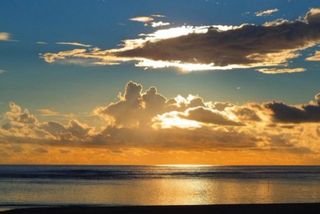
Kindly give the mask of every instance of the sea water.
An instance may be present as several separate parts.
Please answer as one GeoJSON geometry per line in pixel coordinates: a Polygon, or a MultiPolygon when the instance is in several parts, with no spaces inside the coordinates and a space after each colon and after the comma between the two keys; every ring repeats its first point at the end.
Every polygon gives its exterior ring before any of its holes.
{"type": "Polygon", "coordinates": [[[150,166],[21,166],[13,166],[1,165],[0,170],[0,208],[25,206],[78,205],[180,205],[203,204],[238,204],[261,203],[320,202],[320,167],[316,166],[208,166],[186,165],[150,166]]]}

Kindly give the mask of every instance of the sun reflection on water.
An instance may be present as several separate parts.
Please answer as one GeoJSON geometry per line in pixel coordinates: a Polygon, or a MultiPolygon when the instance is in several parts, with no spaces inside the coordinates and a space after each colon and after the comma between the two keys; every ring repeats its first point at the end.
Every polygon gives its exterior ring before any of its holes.
{"type": "MultiPolygon", "coordinates": [[[[319,177],[302,178],[294,177],[270,177],[266,178],[262,177],[248,178],[244,176],[238,176],[234,167],[227,167],[221,168],[210,165],[185,164],[181,165],[173,165],[143,166],[133,166],[123,167],[115,166],[107,167],[104,172],[111,172],[119,174],[112,174],[108,177],[90,177],[86,179],[81,179],[77,177],[68,178],[40,178],[0,179],[0,204],[39,204],[44,205],[63,204],[136,205],[176,205],[199,204],[228,204],[251,203],[277,203],[300,202],[317,202],[320,197],[319,177]],[[223,170],[223,176],[215,175],[223,170]]],[[[93,172],[98,172],[101,168],[88,167],[84,169],[98,170],[93,172]]],[[[252,168],[241,168],[241,170],[252,170],[252,168]]]]}

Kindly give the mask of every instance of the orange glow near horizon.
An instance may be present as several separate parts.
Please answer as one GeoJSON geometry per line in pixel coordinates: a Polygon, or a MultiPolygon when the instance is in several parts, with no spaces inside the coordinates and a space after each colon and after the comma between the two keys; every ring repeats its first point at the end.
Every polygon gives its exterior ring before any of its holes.
{"type": "Polygon", "coordinates": [[[19,152],[13,152],[6,157],[4,156],[0,156],[0,163],[5,164],[66,164],[97,165],[167,165],[179,167],[183,166],[192,167],[198,167],[210,165],[315,165],[319,163],[315,155],[310,154],[302,156],[298,154],[291,153],[283,154],[281,152],[263,151],[243,151],[239,150],[231,151],[226,150],[222,151],[154,151],[142,149],[127,149],[114,151],[103,148],[57,147],[48,146],[43,147],[43,151],[35,151],[34,145],[23,144],[19,152]]]}

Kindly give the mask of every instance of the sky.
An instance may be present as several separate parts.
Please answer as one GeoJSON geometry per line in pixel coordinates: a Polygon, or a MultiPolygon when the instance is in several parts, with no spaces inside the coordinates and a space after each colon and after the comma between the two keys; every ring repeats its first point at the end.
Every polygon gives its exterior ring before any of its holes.
{"type": "Polygon", "coordinates": [[[320,90],[319,86],[320,72],[320,3],[316,0],[303,1],[297,0],[175,0],[71,0],[67,1],[31,0],[2,0],[0,4],[0,164],[196,164],[239,165],[280,164],[284,165],[311,164],[320,164],[320,90]]]}

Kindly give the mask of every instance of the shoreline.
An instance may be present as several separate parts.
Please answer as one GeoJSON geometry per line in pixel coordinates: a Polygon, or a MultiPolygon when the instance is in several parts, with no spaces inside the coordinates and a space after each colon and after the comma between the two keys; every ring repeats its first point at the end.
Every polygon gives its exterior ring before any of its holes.
{"type": "Polygon", "coordinates": [[[0,211],[1,214],[38,214],[42,213],[51,214],[57,213],[62,214],[98,214],[103,213],[122,214],[131,213],[129,214],[143,213],[141,214],[153,213],[157,214],[163,213],[167,214],[176,213],[192,214],[205,213],[213,213],[217,214],[221,213],[225,214],[232,213],[256,213],[260,214],[281,213],[320,213],[320,203],[282,203],[280,204],[232,204],[210,205],[184,205],[156,206],[72,206],[37,207],[25,208],[17,208],[9,210],[0,211]]]}

